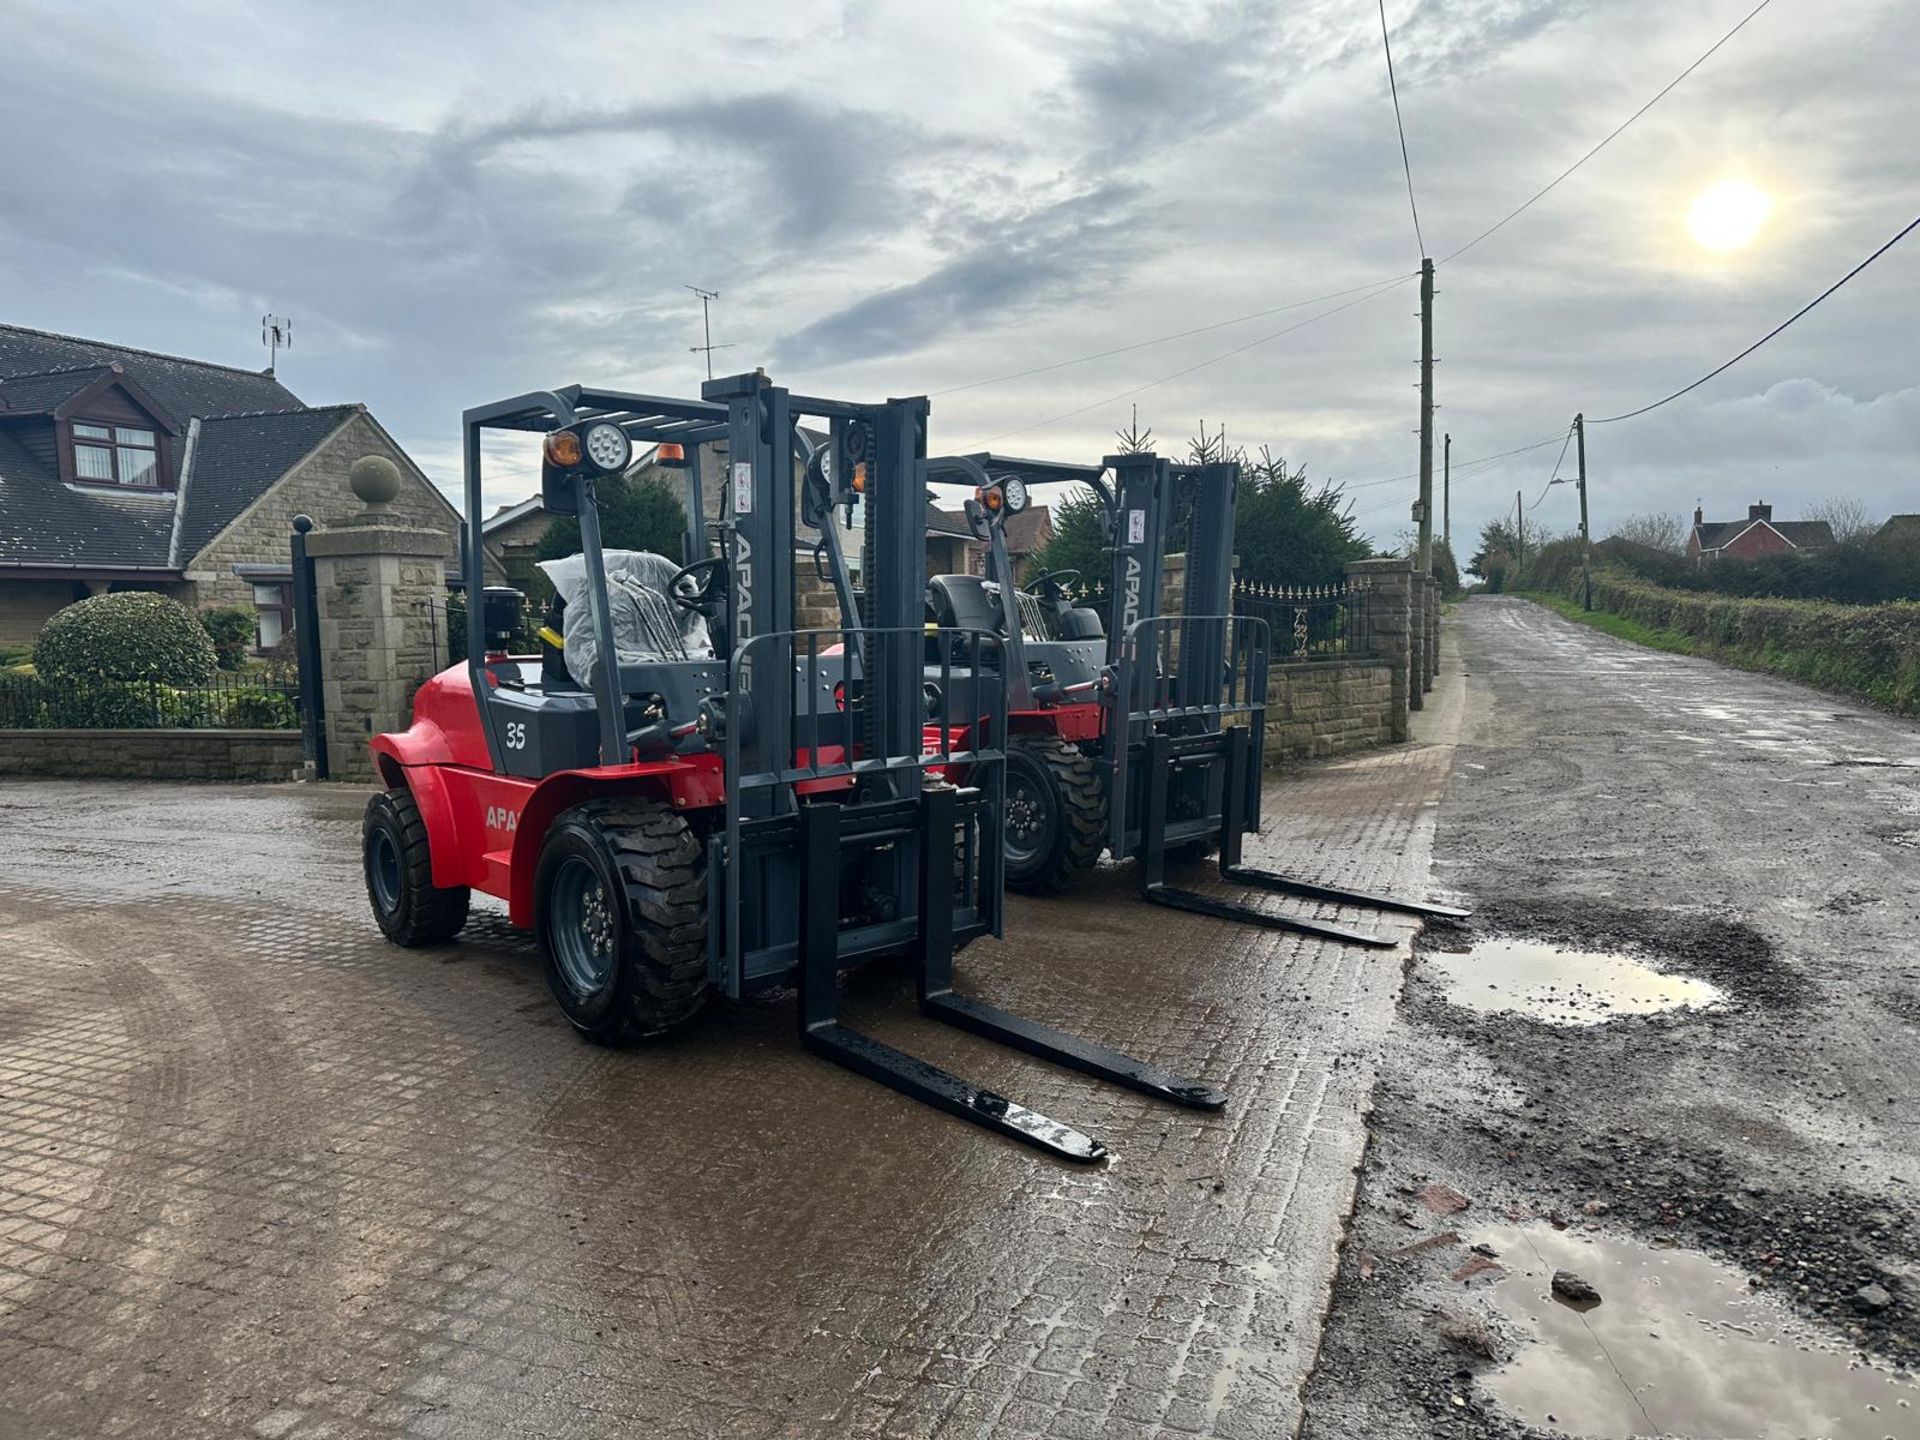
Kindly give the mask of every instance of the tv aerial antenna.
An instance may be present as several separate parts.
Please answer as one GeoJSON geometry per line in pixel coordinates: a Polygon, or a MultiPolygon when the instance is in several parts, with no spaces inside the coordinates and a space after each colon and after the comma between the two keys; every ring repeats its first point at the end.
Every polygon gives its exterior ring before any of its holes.
{"type": "Polygon", "coordinates": [[[268,375],[274,374],[277,362],[277,353],[282,348],[290,350],[293,345],[293,333],[291,318],[268,313],[262,316],[262,345],[269,349],[269,364],[266,371],[268,375]]]}
{"type": "Polygon", "coordinates": [[[706,358],[707,377],[710,381],[713,377],[712,351],[722,348],[735,348],[732,342],[715,345],[711,339],[710,316],[710,303],[720,298],[719,292],[691,284],[685,284],[682,288],[687,288],[699,297],[702,305],[704,345],[689,347],[690,353],[704,353],[706,358]]]}

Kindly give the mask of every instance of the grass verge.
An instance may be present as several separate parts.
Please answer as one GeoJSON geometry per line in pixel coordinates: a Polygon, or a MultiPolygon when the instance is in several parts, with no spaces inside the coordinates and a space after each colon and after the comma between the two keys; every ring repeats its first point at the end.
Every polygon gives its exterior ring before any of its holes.
{"type": "Polygon", "coordinates": [[[1857,698],[1899,715],[1920,714],[1920,700],[1911,663],[1902,668],[1878,667],[1865,663],[1860,655],[1810,646],[1785,646],[1773,641],[1754,647],[1721,644],[1603,610],[1585,611],[1578,601],[1547,592],[1513,591],[1514,596],[1536,603],[1571,621],[1648,648],[1699,657],[1753,672],[1774,675],[1819,689],[1857,698]]]}
{"type": "Polygon", "coordinates": [[[1550,593],[1519,591],[1513,593],[1551,610],[1565,618],[1618,638],[1668,652],[1721,658],[1710,646],[1680,632],[1656,627],[1602,610],[1586,611],[1578,602],[1550,593]]]}

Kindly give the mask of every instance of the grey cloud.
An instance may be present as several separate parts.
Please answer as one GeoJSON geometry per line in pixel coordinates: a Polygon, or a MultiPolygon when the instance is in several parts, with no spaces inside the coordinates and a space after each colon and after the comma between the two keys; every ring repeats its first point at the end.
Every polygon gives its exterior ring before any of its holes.
{"type": "Polygon", "coordinates": [[[861,299],[801,328],[781,341],[776,349],[782,365],[823,366],[854,358],[876,358],[919,350],[967,327],[1000,327],[1041,301],[1053,306],[1086,295],[1119,273],[1147,247],[1151,227],[1136,187],[1111,185],[1052,204],[1026,216],[977,225],[985,233],[974,247],[915,281],[861,299]]]}

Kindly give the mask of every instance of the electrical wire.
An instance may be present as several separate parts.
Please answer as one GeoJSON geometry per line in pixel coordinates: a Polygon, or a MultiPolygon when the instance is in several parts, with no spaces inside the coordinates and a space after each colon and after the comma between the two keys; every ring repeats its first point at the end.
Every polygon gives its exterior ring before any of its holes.
{"type": "Polygon", "coordinates": [[[1610,424],[1643,415],[1683,396],[1724,372],[1765,345],[1841,288],[1920,226],[1920,215],[1913,220],[1839,279],[1778,325],[1730,359],[1689,384],[1647,405],[1616,415],[1588,421],[1587,424],[1610,424]]]}
{"type": "Polygon", "coordinates": [[[1131,397],[1201,370],[1328,318],[1407,283],[1416,274],[1407,274],[1395,278],[1337,306],[1151,381],[1049,418],[1033,422],[977,441],[966,447],[970,450],[981,449],[1013,436],[1050,426],[1131,397]]]}
{"type": "Polygon", "coordinates": [[[1758,4],[1689,66],[1570,166],[1513,210],[1482,232],[1436,263],[1442,265],[1447,264],[1488,238],[1549,193],[1596,155],[1677,87],[1770,4],[1773,0],[1761,0],[1758,4]]]}
{"type": "Polygon", "coordinates": [[[1421,231],[1407,145],[1398,97],[1388,29],[1383,0],[1378,0],[1380,22],[1393,107],[1406,180],[1408,196],[1419,254],[1424,258],[1428,254],[1421,231]]]}
{"type": "Polygon", "coordinates": [[[1574,434],[1574,427],[1570,425],[1549,479],[1537,499],[1525,508],[1530,511],[1537,508],[1544,501],[1554,484],[1558,483],[1559,469],[1563,463],[1574,434]]]}

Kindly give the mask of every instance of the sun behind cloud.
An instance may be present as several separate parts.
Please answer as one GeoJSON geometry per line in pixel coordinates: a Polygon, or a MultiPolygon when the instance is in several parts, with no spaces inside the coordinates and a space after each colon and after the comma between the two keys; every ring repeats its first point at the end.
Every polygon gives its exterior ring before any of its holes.
{"type": "Polygon", "coordinates": [[[1772,198],[1764,191],[1744,180],[1730,179],[1713,184],[1696,198],[1688,214],[1688,226],[1697,243],[1710,250],[1724,252],[1743,248],[1754,241],[1773,207],[1772,198]]]}

